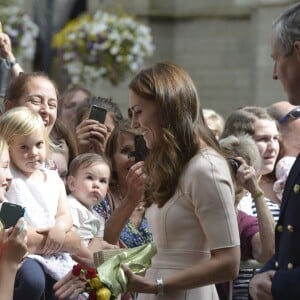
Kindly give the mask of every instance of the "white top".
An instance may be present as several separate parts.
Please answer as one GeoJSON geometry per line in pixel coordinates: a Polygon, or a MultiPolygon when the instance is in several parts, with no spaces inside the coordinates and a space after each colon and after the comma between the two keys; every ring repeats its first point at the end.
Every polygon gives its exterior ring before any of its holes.
{"type": "Polygon", "coordinates": [[[103,217],[99,215],[96,211],[92,210],[92,211],[89,210],[77,200],[71,193],[68,197],[69,203],[71,210],[73,220],[73,224],[76,228],[85,246],[88,246],[90,240],[96,237],[103,238],[104,232],[104,227],[105,221],[103,217]]]}
{"type": "Polygon", "coordinates": [[[13,178],[11,185],[8,191],[5,195],[8,202],[18,204],[26,208],[25,219],[29,225],[35,226],[41,228],[55,225],[55,218],[57,211],[59,197],[61,189],[58,187],[63,184],[63,183],[56,170],[51,170],[45,169],[41,170],[45,176],[45,181],[37,183],[33,182],[18,171],[13,168],[11,170],[13,178]]]}
{"type": "MultiPolygon", "coordinates": [[[[41,169],[45,176],[45,180],[42,182],[36,183],[26,177],[14,168],[11,168],[13,179],[10,187],[5,196],[6,196],[8,202],[15,203],[24,206],[26,210],[24,217],[28,224],[39,228],[43,228],[55,225],[55,220],[61,188],[60,187],[63,183],[56,170],[41,169]]],[[[76,264],[68,253],[56,253],[52,255],[39,255],[33,254],[27,255],[42,264],[45,272],[55,279],[58,280],[68,273],[74,264],[76,264]]]]}

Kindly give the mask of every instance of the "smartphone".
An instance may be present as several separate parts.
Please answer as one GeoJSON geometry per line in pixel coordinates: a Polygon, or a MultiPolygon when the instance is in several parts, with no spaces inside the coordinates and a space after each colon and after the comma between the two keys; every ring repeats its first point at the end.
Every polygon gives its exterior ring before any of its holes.
{"type": "Polygon", "coordinates": [[[235,174],[236,174],[239,167],[240,167],[241,163],[240,161],[234,158],[227,158],[227,160],[229,163],[234,173],[235,174]]]}
{"type": "Polygon", "coordinates": [[[96,105],[92,105],[90,110],[89,117],[87,118],[91,119],[96,120],[103,124],[104,124],[107,112],[107,110],[96,105]]]}
{"type": "Polygon", "coordinates": [[[19,219],[24,216],[25,212],[25,208],[17,204],[7,202],[3,202],[1,207],[0,214],[0,220],[5,228],[14,227],[19,219]]]}
{"type": "Polygon", "coordinates": [[[149,150],[146,146],[145,140],[144,139],[142,135],[136,135],[135,138],[135,150],[134,154],[135,158],[135,162],[144,161],[149,151],[149,150]]]}

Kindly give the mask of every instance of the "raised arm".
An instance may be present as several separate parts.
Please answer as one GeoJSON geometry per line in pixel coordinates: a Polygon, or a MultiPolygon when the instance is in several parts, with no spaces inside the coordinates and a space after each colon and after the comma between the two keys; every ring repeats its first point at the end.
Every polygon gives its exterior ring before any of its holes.
{"type": "Polygon", "coordinates": [[[18,267],[27,251],[26,240],[26,228],[24,228],[24,220],[22,217],[18,222],[15,227],[7,230],[1,234],[0,241],[0,249],[1,253],[0,260],[0,300],[13,299],[13,294],[15,278],[18,267]]]}
{"type": "Polygon", "coordinates": [[[0,21],[0,56],[5,59],[12,63],[12,67],[11,72],[13,78],[17,77],[23,70],[21,66],[18,63],[12,51],[11,42],[10,38],[9,37],[6,33],[2,32],[2,25],[0,21]]]}
{"type": "Polygon", "coordinates": [[[275,248],[275,240],[274,236],[275,228],[275,224],[274,219],[266,203],[263,192],[259,186],[255,171],[253,167],[247,165],[243,159],[241,159],[242,163],[237,172],[236,177],[237,182],[247,190],[251,193],[254,202],[256,207],[257,212],[257,216],[259,228],[259,232],[254,235],[251,241],[252,249],[252,257],[261,262],[265,262],[274,254],[275,248]]]}
{"type": "Polygon", "coordinates": [[[120,237],[121,231],[139,202],[143,199],[144,187],[145,182],[146,178],[142,171],[143,166],[143,162],[138,162],[132,166],[128,172],[126,179],[128,186],[128,190],[127,194],[113,213],[105,225],[104,236],[104,240],[111,244],[118,244],[120,237]]]}

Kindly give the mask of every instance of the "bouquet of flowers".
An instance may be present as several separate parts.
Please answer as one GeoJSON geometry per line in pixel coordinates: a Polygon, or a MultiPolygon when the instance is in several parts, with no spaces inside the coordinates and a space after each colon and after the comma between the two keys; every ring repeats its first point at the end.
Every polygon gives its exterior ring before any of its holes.
{"type": "Polygon", "coordinates": [[[83,14],[75,19],[68,22],[65,27],[54,36],[52,45],[68,74],[72,83],[82,82],[88,84],[102,78],[109,80],[112,84],[116,85],[123,80],[127,72],[136,72],[144,63],[145,59],[149,57],[153,54],[154,50],[150,28],[143,24],[139,23],[132,18],[126,15],[119,16],[101,11],[97,11],[94,15],[83,14]]]}
{"type": "Polygon", "coordinates": [[[89,296],[89,300],[115,300],[119,294],[127,292],[127,279],[121,266],[122,263],[127,264],[130,269],[135,273],[140,273],[146,270],[150,266],[152,257],[156,252],[156,248],[153,243],[149,243],[142,246],[128,249],[123,249],[119,253],[104,261],[101,265],[97,267],[97,270],[92,268],[84,269],[79,264],[74,266],[71,273],[75,276],[82,276],[86,282],[85,291],[89,296]]]}
{"type": "Polygon", "coordinates": [[[97,273],[96,269],[93,268],[83,269],[81,265],[77,264],[77,265],[73,266],[72,273],[75,276],[79,276],[83,277],[86,281],[86,285],[85,290],[88,294],[89,296],[88,300],[110,300],[111,294],[110,290],[101,282],[97,273]]]}
{"type": "Polygon", "coordinates": [[[2,24],[4,32],[10,37],[13,51],[21,65],[27,60],[32,60],[35,52],[36,40],[38,36],[39,30],[37,26],[31,19],[27,14],[23,13],[17,4],[13,5],[13,1],[10,2],[10,5],[6,3],[7,1],[2,0],[0,3],[1,16],[0,20],[2,24]]]}

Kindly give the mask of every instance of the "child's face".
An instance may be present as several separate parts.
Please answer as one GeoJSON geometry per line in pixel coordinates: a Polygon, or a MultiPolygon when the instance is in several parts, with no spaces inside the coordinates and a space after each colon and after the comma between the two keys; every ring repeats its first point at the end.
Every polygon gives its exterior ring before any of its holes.
{"type": "Polygon", "coordinates": [[[0,203],[3,202],[6,191],[8,190],[11,183],[12,177],[9,167],[9,154],[8,149],[5,149],[2,154],[1,158],[0,159],[0,203]]]}
{"type": "Polygon", "coordinates": [[[26,176],[30,176],[34,172],[42,167],[46,157],[46,147],[43,133],[43,129],[38,129],[29,135],[25,136],[19,136],[14,138],[13,142],[9,145],[10,155],[11,160],[15,167],[20,171],[26,176]]]}
{"type": "Polygon", "coordinates": [[[104,163],[98,163],[90,166],[86,168],[80,168],[77,172],[76,176],[68,176],[68,187],[72,195],[86,207],[89,209],[103,199],[107,193],[110,175],[110,169],[108,165],[104,163]]]}

